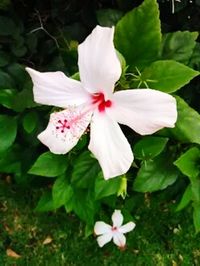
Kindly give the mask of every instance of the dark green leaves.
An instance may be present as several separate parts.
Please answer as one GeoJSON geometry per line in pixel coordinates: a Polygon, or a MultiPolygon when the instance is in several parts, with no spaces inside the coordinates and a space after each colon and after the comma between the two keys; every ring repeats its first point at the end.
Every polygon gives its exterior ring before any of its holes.
{"type": "Polygon", "coordinates": [[[188,63],[191,56],[192,56],[193,50],[196,44],[196,40],[198,36],[198,33],[196,32],[182,31],[184,32],[179,31],[171,33],[168,33],[163,36],[162,46],[162,50],[161,55],[163,59],[172,59],[182,63],[187,64],[188,63]]]}
{"type": "Polygon", "coordinates": [[[52,193],[54,203],[54,207],[57,208],[58,208],[63,205],[67,204],[68,201],[72,199],[71,198],[73,195],[73,190],[69,183],[69,182],[66,177],[67,176],[62,176],[58,178],[57,178],[53,186],[52,193]]]}
{"type": "Polygon", "coordinates": [[[111,195],[117,194],[117,193],[119,190],[121,182],[121,178],[120,177],[116,177],[112,179],[106,180],[103,177],[103,175],[101,171],[96,179],[95,184],[95,197],[96,199],[100,199],[111,195]]]}
{"type": "Polygon", "coordinates": [[[190,149],[178,158],[174,163],[180,170],[183,174],[187,176],[193,180],[199,175],[200,171],[200,150],[197,148],[195,147],[190,149]]]}
{"type": "Polygon", "coordinates": [[[72,183],[76,185],[77,187],[86,188],[87,188],[92,185],[100,170],[99,164],[98,164],[97,160],[92,157],[90,152],[88,151],[86,151],[80,155],[75,161],[73,165],[72,180],[71,178],[72,183]]]}
{"type": "Polygon", "coordinates": [[[138,172],[136,178],[134,182],[134,190],[140,192],[151,192],[164,189],[175,182],[178,176],[178,172],[174,166],[172,165],[171,160],[167,159],[166,160],[167,156],[168,155],[164,154],[161,156],[159,156],[151,160],[147,161],[144,162],[138,172]]]}
{"type": "Polygon", "coordinates": [[[158,56],[160,50],[161,40],[161,35],[159,15],[158,5],[156,0],[145,0],[139,7],[134,9],[128,13],[117,23],[115,33],[115,44],[118,51],[122,53],[126,60],[129,65],[133,67],[137,66],[141,66],[148,65],[150,62],[155,61],[158,56]]]}
{"type": "Polygon", "coordinates": [[[152,158],[153,158],[161,153],[167,144],[168,138],[160,137],[148,136],[143,138],[138,142],[136,143],[133,149],[134,154],[135,158],[139,159],[140,160],[146,160],[152,158]]]}
{"type": "Polygon", "coordinates": [[[38,158],[34,164],[29,171],[29,174],[39,175],[47,177],[55,177],[62,174],[66,171],[68,164],[67,156],[63,155],[57,155],[50,152],[46,152],[41,155],[38,158]]]}
{"type": "Polygon", "coordinates": [[[17,122],[15,117],[13,117],[5,115],[0,115],[0,152],[3,152],[7,150],[13,143],[16,137],[17,131],[17,122]]]}
{"type": "Polygon", "coordinates": [[[176,123],[175,128],[171,129],[164,130],[168,132],[177,139],[183,142],[188,142],[200,144],[200,115],[192,108],[182,99],[180,97],[176,97],[177,103],[178,115],[178,119],[176,123]]]}
{"type": "Polygon", "coordinates": [[[169,93],[177,91],[179,89],[188,83],[192,79],[196,76],[199,75],[199,72],[192,69],[184,65],[172,60],[166,60],[164,61],[157,61],[153,63],[148,67],[143,70],[142,74],[141,79],[147,82],[148,86],[152,89],[156,89],[165,92],[169,93]]]}

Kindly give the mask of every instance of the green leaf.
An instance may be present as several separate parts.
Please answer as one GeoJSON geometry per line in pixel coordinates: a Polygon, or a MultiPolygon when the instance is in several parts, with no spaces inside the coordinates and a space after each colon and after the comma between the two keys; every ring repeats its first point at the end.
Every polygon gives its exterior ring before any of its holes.
{"type": "Polygon", "coordinates": [[[3,152],[7,150],[14,142],[16,137],[17,131],[17,125],[16,118],[11,116],[5,115],[0,115],[0,152],[3,152]]]}
{"type": "Polygon", "coordinates": [[[121,179],[120,177],[116,177],[112,179],[106,180],[104,179],[103,174],[104,173],[100,172],[97,177],[95,181],[95,199],[98,200],[105,197],[116,194],[118,193],[121,183],[121,179]]]}
{"type": "Polygon", "coordinates": [[[20,173],[21,171],[21,151],[17,146],[16,148],[15,145],[12,148],[7,151],[3,153],[3,156],[0,156],[0,172],[3,173],[9,173],[7,174],[14,173],[20,173]]]}
{"type": "Polygon", "coordinates": [[[101,10],[97,10],[97,20],[99,24],[100,25],[106,27],[111,27],[117,23],[122,16],[123,14],[123,12],[119,10],[113,9],[99,9],[101,10]]]}
{"type": "Polygon", "coordinates": [[[26,113],[24,117],[23,116],[23,120],[22,122],[24,130],[28,133],[32,133],[37,126],[38,120],[38,116],[36,112],[32,111],[27,113],[26,113]]]}
{"type": "Polygon", "coordinates": [[[156,89],[164,92],[171,93],[176,91],[188,83],[195,77],[199,75],[200,73],[200,72],[194,70],[182,64],[172,60],[164,60],[162,61],[158,61],[154,62],[142,72],[141,79],[142,81],[146,81],[148,85],[151,89],[156,89]]]}
{"type": "Polygon", "coordinates": [[[161,137],[147,136],[148,137],[144,137],[138,142],[134,145],[133,152],[136,158],[140,160],[147,160],[151,158],[153,158],[160,154],[164,149],[168,141],[168,138],[161,137]]]}
{"type": "Polygon", "coordinates": [[[11,35],[15,35],[16,31],[18,31],[17,27],[14,22],[13,20],[8,17],[0,16],[0,35],[5,36],[11,35]]]}
{"type": "Polygon", "coordinates": [[[196,233],[199,233],[200,231],[200,203],[194,203],[193,206],[193,220],[195,228],[196,233]]]}
{"type": "Polygon", "coordinates": [[[145,0],[140,6],[134,9],[128,13],[117,23],[115,31],[115,45],[117,49],[125,57],[127,64],[133,67],[137,66],[144,66],[155,60],[158,56],[160,50],[161,40],[161,34],[158,5],[156,0],[145,0]]]}
{"type": "Polygon", "coordinates": [[[5,107],[11,109],[12,109],[12,103],[14,98],[16,94],[16,91],[11,89],[0,89],[0,104],[5,107]]]}
{"type": "Polygon", "coordinates": [[[67,211],[72,210],[78,215],[78,217],[84,221],[89,225],[93,225],[94,223],[94,217],[96,212],[98,212],[99,206],[95,200],[91,191],[86,190],[82,190],[78,189],[79,190],[75,190],[72,199],[71,197],[71,202],[69,201],[65,206],[65,207],[67,211]]]}
{"type": "Polygon", "coordinates": [[[169,156],[168,154],[162,154],[162,156],[155,157],[154,159],[147,161],[144,162],[141,167],[137,174],[133,187],[135,191],[142,192],[153,192],[158,190],[162,190],[164,189],[175,182],[178,176],[178,172],[169,159],[168,160],[169,156]]]}
{"type": "Polygon", "coordinates": [[[100,170],[99,164],[98,163],[96,159],[92,157],[90,152],[89,151],[85,151],[77,158],[73,164],[73,168],[71,181],[76,187],[83,188],[87,188],[92,185],[100,170]]]}
{"type": "Polygon", "coordinates": [[[10,60],[10,58],[9,54],[6,53],[2,51],[0,51],[0,67],[4,67],[9,64],[10,60]]]}
{"type": "Polygon", "coordinates": [[[178,119],[176,123],[175,128],[169,129],[165,129],[161,131],[160,132],[165,135],[169,136],[186,143],[195,143],[200,144],[200,116],[198,112],[197,112],[192,108],[181,98],[176,96],[177,104],[178,115],[178,119]]]}
{"type": "Polygon", "coordinates": [[[9,89],[14,87],[14,83],[10,75],[7,73],[1,70],[0,71],[0,88],[3,89],[9,89]]]}
{"type": "Polygon", "coordinates": [[[196,45],[196,40],[198,36],[198,32],[181,31],[177,31],[177,32],[168,33],[163,36],[162,45],[162,50],[161,55],[163,59],[172,59],[179,62],[186,64],[188,64],[189,60],[192,55],[194,48],[196,45]]]}
{"type": "Polygon", "coordinates": [[[199,175],[200,171],[200,151],[198,148],[194,147],[192,148],[191,148],[179,157],[174,163],[184,175],[188,176],[191,180],[193,180],[199,175]]]}
{"type": "Polygon", "coordinates": [[[58,176],[62,174],[66,171],[68,164],[67,156],[65,155],[60,155],[54,154],[50,152],[46,152],[42,154],[41,154],[36,161],[29,171],[28,173],[31,174],[43,176],[48,177],[54,177],[58,176]]]}
{"type": "Polygon", "coordinates": [[[67,176],[62,176],[58,178],[57,178],[54,184],[52,189],[52,193],[54,205],[55,208],[58,208],[62,206],[63,205],[67,204],[67,203],[71,198],[73,195],[73,190],[66,177],[67,176]]]}
{"type": "Polygon", "coordinates": [[[180,211],[186,207],[191,201],[192,200],[192,196],[191,183],[186,189],[181,199],[181,200],[176,209],[176,211],[180,211]]]}
{"type": "Polygon", "coordinates": [[[13,100],[13,102],[12,109],[17,112],[23,112],[26,108],[30,108],[38,106],[39,105],[35,103],[33,99],[33,94],[32,89],[31,87],[25,88],[17,94],[15,96],[13,100]]]}
{"type": "Polygon", "coordinates": [[[54,204],[52,197],[52,195],[50,191],[48,191],[44,193],[40,199],[35,209],[35,211],[40,212],[44,212],[51,211],[55,209],[54,204]]]}

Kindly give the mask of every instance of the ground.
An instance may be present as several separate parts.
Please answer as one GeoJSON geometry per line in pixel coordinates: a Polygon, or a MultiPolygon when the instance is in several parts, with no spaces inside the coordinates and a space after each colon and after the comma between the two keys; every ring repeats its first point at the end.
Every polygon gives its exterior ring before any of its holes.
{"type": "Polygon", "coordinates": [[[153,266],[170,265],[174,266],[179,265],[200,265],[200,251],[199,236],[195,234],[192,221],[191,213],[189,208],[179,213],[174,212],[175,201],[159,204],[154,195],[144,199],[140,204],[143,204],[142,212],[138,211],[135,215],[136,229],[127,235],[127,249],[123,251],[118,250],[118,248],[111,243],[107,245],[103,248],[99,248],[93,235],[87,238],[84,237],[84,224],[80,223],[76,216],[65,213],[64,209],[49,213],[37,213],[33,211],[36,200],[42,192],[40,189],[35,189],[20,188],[13,184],[1,179],[0,189],[0,266],[13,266],[17,265],[24,266],[42,266],[46,265],[51,266],[93,265],[98,266],[109,265],[113,266],[122,265],[142,265],[153,266]]]}

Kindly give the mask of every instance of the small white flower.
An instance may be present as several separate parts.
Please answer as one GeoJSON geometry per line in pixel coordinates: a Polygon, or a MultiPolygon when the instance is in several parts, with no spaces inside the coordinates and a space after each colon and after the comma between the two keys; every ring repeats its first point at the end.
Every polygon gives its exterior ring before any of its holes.
{"type": "Polygon", "coordinates": [[[99,246],[102,247],[113,239],[113,242],[122,249],[125,247],[126,241],[125,235],[123,234],[131,231],[135,228],[135,224],[134,222],[130,222],[124,225],[122,225],[123,221],[123,215],[122,215],[120,210],[115,210],[112,216],[112,220],[113,224],[112,226],[102,221],[97,221],[95,224],[94,229],[94,233],[97,235],[101,235],[97,237],[97,241],[99,246]]]}
{"type": "Polygon", "coordinates": [[[115,83],[119,80],[121,73],[121,66],[113,44],[114,28],[103,27],[97,26],[86,39],[78,48],[78,62],[80,77],[80,82],[67,77],[63,72],[50,72],[42,73],[32,69],[26,68],[32,79],[33,83],[33,87],[34,99],[37,103],[56,106],[65,110],[51,114],[49,123],[47,127],[38,137],[41,142],[49,147],[50,151],[56,154],[64,154],[71,150],[77,143],[81,136],[90,124],[90,138],[89,149],[98,160],[103,172],[105,180],[106,179],[121,175],[127,172],[133,161],[133,155],[131,147],[119,126],[118,123],[123,124],[128,126],[138,133],[142,135],[152,134],[164,127],[174,127],[177,118],[176,101],[172,96],[157,90],[147,89],[134,89],[114,92],[115,83]]]}

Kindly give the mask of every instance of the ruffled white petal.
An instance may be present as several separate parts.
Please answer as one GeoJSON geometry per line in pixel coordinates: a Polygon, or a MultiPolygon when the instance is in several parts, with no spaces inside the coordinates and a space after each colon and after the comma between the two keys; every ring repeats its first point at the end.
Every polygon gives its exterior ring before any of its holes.
{"type": "Polygon", "coordinates": [[[126,233],[132,231],[135,227],[136,226],[135,223],[131,222],[128,223],[122,226],[118,229],[120,233],[126,233]]]}
{"type": "Polygon", "coordinates": [[[117,227],[118,228],[122,225],[123,221],[123,215],[122,215],[120,210],[115,210],[113,214],[112,213],[112,217],[113,227],[117,227]]]}
{"type": "Polygon", "coordinates": [[[34,70],[30,68],[26,68],[26,70],[30,75],[32,79],[33,85],[33,90],[34,98],[35,102],[42,104],[55,106],[65,108],[69,105],[75,105],[75,106],[91,101],[90,96],[88,92],[84,90],[80,82],[69,78],[62,72],[59,71],[55,72],[46,72],[42,73],[38,71],[34,70]]]}
{"type": "Polygon", "coordinates": [[[133,156],[131,148],[126,138],[120,128],[118,124],[113,120],[104,112],[103,113],[96,111],[93,116],[91,123],[90,130],[90,138],[89,149],[95,156],[98,160],[104,174],[104,178],[107,179],[121,175],[127,172],[131,165],[133,160],[133,156]]]}
{"type": "Polygon", "coordinates": [[[86,112],[80,108],[71,108],[63,111],[51,114],[49,122],[47,128],[43,132],[38,135],[38,139],[45,145],[49,148],[52,153],[59,154],[64,154],[71,150],[75,146],[82,135],[85,131],[88,126],[89,122],[90,122],[92,113],[90,112],[86,112]]]}
{"type": "Polygon", "coordinates": [[[97,236],[97,241],[99,246],[102,247],[106,244],[112,240],[112,235],[113,237],[112,233],[107,233],[102,235],[98,237],[97,236]]]}
{"type": "Polygon", "coordinates": [[[92,93],[100,92],[104,92],[106,99],[113,90],[115,82],[120,78],[121,72],[121,66],[114,47],[113,40],[114,31],[114,27],[110,28],[97,26],[92,32],[78,48],[78,62],[81,81],[85,89],[92,93]]]}
{"type": "Polygon", "coordinates": [[[106,224],[106,223],[102,221],[99,221],[95,223],[94,229],[94,233],[97,235],[105,234],[106,233],[111,232],[112,227],[108,224],[106,224]]]}
{"type": "Polygon", "coordinates": [[[126,241],[126,239],[124,235],[118,232],[114,234],[113,237],[113,242],[118,246],[121,248],[125,247],[126,241]]]}
{"type": "Polygon", "coordinates": [[[142,135],[151,134],[165,127],[174,127],[177,119],[177,111],[176,102],[175,98],[168,94],[156,90],[148,89],[134,89],[132,90],[128,90],[116,92],[113,96],[113,108],[109,108],[108,112],[112,117],[114,119],[120,123],[128,126],[138,133],[142,135]]]}

